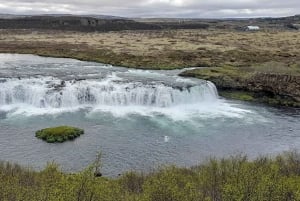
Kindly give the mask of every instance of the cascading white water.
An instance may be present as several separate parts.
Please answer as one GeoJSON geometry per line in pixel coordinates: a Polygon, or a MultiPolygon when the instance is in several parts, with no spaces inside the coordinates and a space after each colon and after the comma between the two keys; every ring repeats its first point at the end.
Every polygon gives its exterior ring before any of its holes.
{"type": "Polygon", "coordinates": [[[39,108],[65,108],[83,106],[97,106],[101,105],[114,106],[141,106],[164,107],[170,107],[183,104],[191,104],[217,100],[218,97],[216,87],[210,82],[202,82],[192,86],[171,87],[163,83],[153,82],[144,83],[137,81],[123,81],[119,78],[108,78],[100,80],[63,81],[59,79],[50,77],[42,77],[38,78],[14,79],[8,79],[0,83],[0,106],[19,104],[25,104],[39,108]]]}

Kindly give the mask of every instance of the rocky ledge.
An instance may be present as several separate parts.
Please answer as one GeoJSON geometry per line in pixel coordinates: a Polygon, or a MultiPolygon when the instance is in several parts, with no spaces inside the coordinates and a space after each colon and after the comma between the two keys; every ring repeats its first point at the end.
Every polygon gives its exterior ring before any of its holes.
{"type": "Polygon", "coordinates": [[[279,74],[275,72],[257,72],[244,68],[245,69],[240,69],[236,67],[224,67],[220,68],[208,68],[191,70],[181,73],[181,76],[195,77],[212,81],[217,87],[221,95],[227,98],[230,98],[242,100],[260,102],[265,103],[273,105],[283,106],[300,107],[300,75],[296,74],[295,75],[289,74],[279,74]]]}

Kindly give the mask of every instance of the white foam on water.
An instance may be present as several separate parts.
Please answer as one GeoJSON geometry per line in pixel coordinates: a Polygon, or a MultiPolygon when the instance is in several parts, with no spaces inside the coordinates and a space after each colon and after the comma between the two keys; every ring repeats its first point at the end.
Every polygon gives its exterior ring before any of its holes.
{"type": "Polygon", "coordinates": [[[84,109],[85,107],[82,106],[80,107],[59,108],[39,108],[26,104],[14,104],[12,105],[2,106],[0,107],[0,111],[7,113],[7,117],[23,116],[26,117],[34,116],[49,115],[56,115],[64,113],[69,113],[79,111],[80,109],[84,109]]]}
{"type": "Polygon", "coordinates": [[[96,113],[103,112],[110,113],[116,117],[125,117],[129,115],[135,114],[143,116],[147,116],[151,117],[158,116],[165,116],[173,120],[178,121],[186,121],[194,119],[206,119],[224,117],[234,118],[238,118],[251,117],[257,115],[253,111],[245,109],[240,108],[227,103],[221,100],[219,100],[213,103],[209,102],[204,102],[197,104],[198,103],[192,104],[184,104],[171,107],[157,108],[159,107],[134,106],[114,107],[116,106],[98,106],[93,109],[90,113],[96,113]]]}
{"type": "MultiPolygon", "coordinates": [[[[123,117],[134,114],[145,116],[165,116],[176,121],[185,121],[200,118],[214,118],[219,117],[242,118],[253,115],[252,110],[243,109],[237,105],[233,105],[219,98],[215,85],[207,81],[196,83],[188,79],[176,77],[181,82],[174,85],[174,79],[171,84],[160,82],[147,82],[127,80],[118,76],[116,73],[111,73],[105,78],[96,80],[66,81],[51,77],[44,77],[20,79],[8,79],[4,82],[0,83],[0,110],[8,112],[8,116],[17,115],[22,115],[29,116],[34,115],[57,114],[67,112],[73,112],[83,108],[87,109],[92,113],[102,112],[109,113],[117,117],[123,117]],[[181,84],[183,82],[188,84],[181,84]]],[[[153,72],[147,72],[136,70],[130,70],[134,72],[150,74],[153,72]]]]}
{"type": "Polygon", "coordinates": [[[162,73],[157,72],[159,71],[147,70],[131,69],[130,68],[127,72],[127,73],[132,74],[144,76],[157,77],[165,77],[168,76],[162,73]]]}

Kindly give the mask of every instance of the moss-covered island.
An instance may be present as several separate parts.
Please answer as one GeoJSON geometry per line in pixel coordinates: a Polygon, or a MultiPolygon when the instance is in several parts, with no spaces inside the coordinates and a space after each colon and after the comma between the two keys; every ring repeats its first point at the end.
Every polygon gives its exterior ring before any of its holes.
{"type": "Polygon", "coordinates": [[[59,127],[47,128],[40,130],[36,132],[36,137],[45,141],[49,143],[54,143],[56,142],[61,143],[68,140],[72,140],[78,137],[83,134],[84,134],[84,130],[78,128],[67,126],[61,126],[59,127]]]}

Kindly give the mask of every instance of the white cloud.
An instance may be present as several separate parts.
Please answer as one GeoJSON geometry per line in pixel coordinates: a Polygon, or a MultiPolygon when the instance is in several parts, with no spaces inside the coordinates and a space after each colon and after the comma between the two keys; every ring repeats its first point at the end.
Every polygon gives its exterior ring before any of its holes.
{"type": "Polygon", "coordinates": [[[144,5],[149,5],[147,6],[155,5],[164,4],[170,6],[180,7],[181,6],[185,6],[187,2],[183,0],[147,0],[149,1],[145,1],[144,5]]]}
{"type": "Polygon", "coordinates": [[[46,0],[42,1],[30,0],[0,0],[0,13],[27,14],[59,13],[82,14],[96,14],[115,15],[129,17],[203,17],[207,18],[220,17],[247,17],[270,16],[284,16],[298,14],[300,13],[300,0],[294,0],[225,0],[158,0],[90,0],[46,0]]]}

